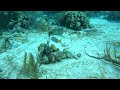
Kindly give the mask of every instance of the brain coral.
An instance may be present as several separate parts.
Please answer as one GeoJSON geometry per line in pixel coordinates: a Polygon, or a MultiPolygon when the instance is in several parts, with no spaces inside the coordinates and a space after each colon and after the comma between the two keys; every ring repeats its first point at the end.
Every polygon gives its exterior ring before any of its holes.
{"type": "Polygon", "coordinates": [[[76,30],[86,29],[91,27],[89,21],[86,16],[82,11],[68,11],[64,14],[63,19],[63,23],[66,27],[76,30]]]}

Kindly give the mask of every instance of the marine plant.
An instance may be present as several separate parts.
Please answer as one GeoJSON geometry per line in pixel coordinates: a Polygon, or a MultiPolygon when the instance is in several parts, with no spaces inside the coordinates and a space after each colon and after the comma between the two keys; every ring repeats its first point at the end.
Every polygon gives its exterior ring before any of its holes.
{"type": "Polygon", "coordinates": [[[29,55],[28,67],[29,69],[28,68],[29,72],[28,73],[30,74],[32,79],[37,79],[38,77],[38,63],[37,62],[35,63],[34,57],[31,52],[29,55]]]}
{"type": "Polygon", "coordinates": [[[39,52],[37,52],[36,57],[37,62],[39,65],[39,67],[42,63],[42,54],[39,52]]]}
{"type": "Polygon", "coordinates": [[[114,46],[114,52],[115,53],[111,54],[111,46],[108,47],[107,43],[106,46],[104,50],[104,54],[103,55],[98,53],[98,56],[94,56],[90,55],[84,50],[86,55],[88,55],[90,57],[98,59],[102,59],[108,62],[110,62],[115,65],[119,67],[120,67],[120,59],[118,57],[117,59],[116,46],[114,46]]]}
{"type": "Polygon", "coordinates": [[[24,56],[23,65],[22,69],[23,67],[23,72],[27,73],[28,69],[27,71],[27,53],[25,51],[24,56]]]}
{"type": "Polygon", "coordinates": [[[27,54],[25,51],[24,56],[24,58],[22,68],[22,73],[27,76],[31,78],[29,79],[37,79],[38,77],[39,67],[38,66],[38,62],[35,62],[35,59],[32,53],[29,53],[29,59],[27,59],[27,54]]]}

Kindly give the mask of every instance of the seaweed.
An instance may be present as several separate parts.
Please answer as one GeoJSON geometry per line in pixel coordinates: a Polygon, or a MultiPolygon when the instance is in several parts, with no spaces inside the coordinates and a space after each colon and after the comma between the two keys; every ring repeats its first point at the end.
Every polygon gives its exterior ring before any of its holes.
{"type": "Polygon", "coordinates": [[[27,53],[25,51],[24,55],[23,66],[23,70],[26,74],[27,72],[27,53]]]}
{"type": "Polygon", "coordinates": [[[115,53],[111,54],[111,46],[108,47],[107,43],[106,46],[104,50],[104,54],[103,55],[98,53],[98,56],[94,56],[90,55],[85,51],[87,50],[84,50],[86,55],[88,55],[90,57],[98,59],[102,59],[108,62],[110,62],[115,65],[119,67],[120,67],[120,59],[117,58],[116,47],[115,45],[114,48],[114,52],[115,53]]]}
{"type": "Polygon", "coordinates": [[[38,73],[39,71],[38,62],[35,62],[35,59],[32,53],[29,53],[29,59],[27,59],[27,54],[25,51],[24,56],[24,57],[22,69],[22,74],[23,74],[31,78],[32,79],[38,79],[38,73]]]}
{"type": "Polygon", "coordinates": [[[36,55],[37,64],[38,63],[39,63],[39,67],[42,63],[42,55],[39,51],[36,55]]]}
{"type": "Polygon", "coordinates": [[[37,64],[39,63],[35,63],[34,59],[34,55],[33,57],[32,53],[29,54],[28,69],[30,71],[28,72],[31,76],[32,79],[37,79],[38,77],[38,68],[37,64]]]}

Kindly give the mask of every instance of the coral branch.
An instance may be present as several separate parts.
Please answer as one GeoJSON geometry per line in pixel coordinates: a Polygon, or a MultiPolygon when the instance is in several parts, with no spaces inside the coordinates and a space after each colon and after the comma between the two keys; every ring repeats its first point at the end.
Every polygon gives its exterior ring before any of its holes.
{"type": "Polygon", "coordinates": [[[97,55],[99,56],[94,56],[90,55],[85,51],[87,50],[84,50],[86,55],[90,57],[98,59],[102,59],[106,61],[110,62],[119,67],[120,67],[120,59],[117,58],[116,50],[116,46],[114,46],[114,52],[112,56],[111,53],[111,45],[109,48],[106,43],[106,49],[105,47],[103,56],[99,54],[97,55]]]}

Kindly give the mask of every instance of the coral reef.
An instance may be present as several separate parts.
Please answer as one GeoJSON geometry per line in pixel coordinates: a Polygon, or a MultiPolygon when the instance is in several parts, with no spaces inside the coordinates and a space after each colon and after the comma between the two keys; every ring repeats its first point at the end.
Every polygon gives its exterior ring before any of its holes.
{"type": "Polygon", "coordinates": [[[64,20],[61,20],[63,25],[64,25],[69,28],[76,30],[78,30],[78,31],[82,29],[92,28],[91,27],[90,22],[89,21],[85,14],[81,11],[68,11],[64,14],[63,19],[64,20]]]}
{"type": "Polygon", "coordinates": [[[49,47],[49,42],[45,43],[41,43],[38,47],[38,55],[37,56],[39,60],[37,61],[39,61],[43,64],[56,63],[54,62],[61,61],[62,59],[71,58],[75,58],[76,60],[76,56],[71,53],[66,49],[63,49],[63,51],[60,51],[59,48],[58,48],[53,44],[52,43],[49,47]]]}
{"type": "Polygon", "coordinates": [[[18,19],[19,13],[15,11],[1,11],[0,14],[0,24],[1,22],[0,27],[1,29],[5,29],[8,28],[8,24],[12,21],[10,20],[16,21],[18,19]]]}
{"type": "Polygon", "coordinates": [[[29,14],[26,14],[30,12],[23,11],[25,12],[21,11],[1,11],[0,14],[0,21],[1,25],[0,23],[0,29],[2,29],[4,31],[8,30],[12,32],[17,32],[15,31],[19,32],[23,30],[28,29],[32,26],[33,22],[32,24],[33,20],[33,18],[29,15],[31,14],[27,15],[29,14]]]}

